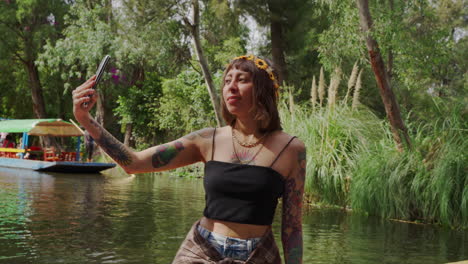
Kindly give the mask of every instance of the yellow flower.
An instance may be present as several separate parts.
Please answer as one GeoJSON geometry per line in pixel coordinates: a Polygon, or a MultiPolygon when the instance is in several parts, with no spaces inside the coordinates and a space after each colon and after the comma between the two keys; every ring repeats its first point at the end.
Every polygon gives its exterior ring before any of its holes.
{"type": "Polygon", "coordinates": [[[267,73],[269,74],[269,78],[273,81],[275,82],[275,77],[273,73],[271,72],[267,73]]]}
{"type": "Polygon", "coordinates": [[[244,56],[239,56],[234,58],[233,60],[241,60],[239,59],[247,60],[248,59],[247,56],[243,55],[244,56]]]}
{"type": "Polygon", "coordinates": [[[254,55],[250,55],[245,59],[250,60],[254,60],[255,58],[255,56],[254,55]]]}
{"type": "Polygon", "coordinates": [[[260,59],[257,58],[255,61],[256,66],[260,69],[266,70],[268,67],[268,65],[264,60],[260,59]]]}

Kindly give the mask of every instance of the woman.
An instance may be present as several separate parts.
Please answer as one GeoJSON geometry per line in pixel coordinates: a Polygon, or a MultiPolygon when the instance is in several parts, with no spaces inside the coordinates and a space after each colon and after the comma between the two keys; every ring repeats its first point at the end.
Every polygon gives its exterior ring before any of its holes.
{"type": "Polygon", "coordinates": [[[3,142],[1,147],[4,148],[15,148],[15,143],[12,136],[8,134],[5,138],[3,142]]]}
{"type": "Polygon", "coordinates": [[[280,263],[281,259],[271,231],[271,225],[278,199],[282,197],[282,239],[285,263],[302,263],[302,232],[301,221],[302,199],[305,174],[305,146],[300,140],[285,133],[281,129],[277,107],[278,99],[278,86],[276,73],[269,63],[251,55],[234,58],[225,70],[222,87],[222,106],[223,116],[228,126],[217,128],[206,128],[192,133],[174,141],[138,152],[133,151],[122,144],[96,122],[89,114],[89,110],[96,102],[93,88],[95,76],[73,91],[74,107],[74,115],[101,147],[129,173],[136,173],[168,170],[198,162],[205,162],[205,172],[204,183],[206,194],[206,205],[203,217],[195,223],[177,253],[173,263],[280,263]],[[83,102],[88,102],[90,107],[84,107],[83,102]]]}

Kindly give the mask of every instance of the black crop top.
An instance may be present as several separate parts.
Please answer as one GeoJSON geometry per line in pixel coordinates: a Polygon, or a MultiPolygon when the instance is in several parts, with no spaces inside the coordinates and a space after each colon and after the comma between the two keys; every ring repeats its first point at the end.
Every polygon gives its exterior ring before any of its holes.
{"type": "Polygon", "coordinates": [[[278,200],[282,196],[284,189],[284,183],[283,176],[271,167],[293,139],[293,137],[287,144],[269,167],[252,165],[240,164],[218,161],[213,160],[214,146],[214,135],[213,140],[212,160],[205,163],[205,173],[204,182],[206,206],[204,210],[204,216],[208,218],[213,219],[246,224],[261,225],[271,225],[272,223],[278,200]]]}

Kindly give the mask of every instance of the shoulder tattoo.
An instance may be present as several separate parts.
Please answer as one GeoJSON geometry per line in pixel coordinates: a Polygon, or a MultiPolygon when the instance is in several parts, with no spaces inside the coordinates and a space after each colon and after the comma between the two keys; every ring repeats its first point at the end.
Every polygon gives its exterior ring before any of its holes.
{"type": "Polygon", "coordinates": [[[195,131],[183,137],[184,138],[189,140],[193,140],[197,138],[198,137],[204,138],[205,139],[212,138],[215,128],[205,128],[197,131],[195,131]]]}

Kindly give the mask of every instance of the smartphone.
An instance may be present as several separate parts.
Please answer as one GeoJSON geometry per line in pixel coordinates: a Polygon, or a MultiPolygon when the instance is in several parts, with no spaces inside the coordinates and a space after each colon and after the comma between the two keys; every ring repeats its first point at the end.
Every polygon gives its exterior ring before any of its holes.
{"type": "MultiPolygon", "coordinates": [[[[99,65],[95,75],[96,75],[95,83],[92,88],[95,90],[102,77],[110,59],[110,55],[106,55],[101,61],[99,65]]],[[[82,104],[86,107],[88,106],[88,102],[86,102],[82,104]]],[[[91,98],[91,95],[90,96],[91,98]]]]}
{"type": "Polygon", "coordinates": [[[106,55],[101,61],[99,66],[96,72],[96,76],[95,83],[93,87],[95,90],[102,77],[110,59],[110,56],[108,55],[106,55]]]}

